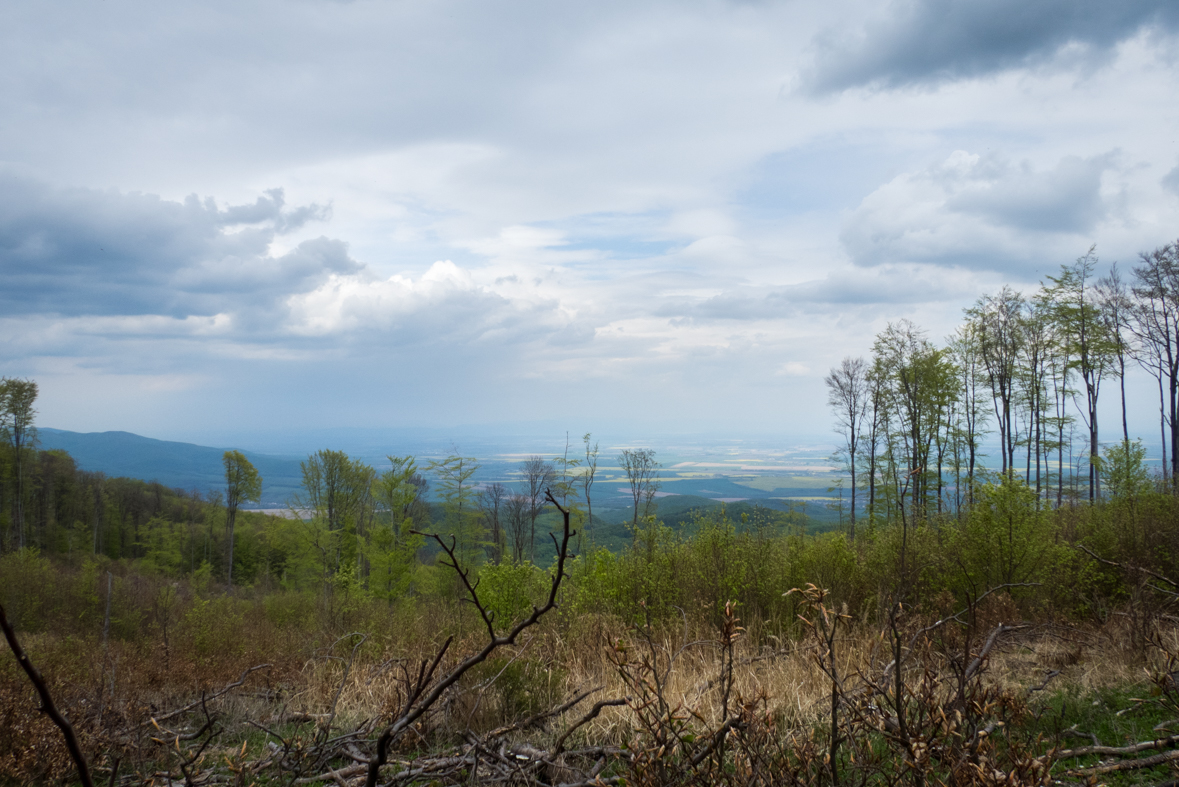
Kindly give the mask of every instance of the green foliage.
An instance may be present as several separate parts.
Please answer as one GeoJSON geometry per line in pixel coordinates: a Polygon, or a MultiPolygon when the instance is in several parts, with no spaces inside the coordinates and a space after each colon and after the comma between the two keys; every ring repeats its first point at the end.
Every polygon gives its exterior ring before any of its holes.
{"type": "Polygon", "coordinates": [[[413,458],[388,456],[392,467],[377,478],[373,485],[373,494],[378,510],[378,520],[371,530],[366,552],[370,564],[369,588],[376,596],[389,600],[399,598],[410,591],[416,568],[416,555],[424,543],[424,538],[412,531],[428,524],[428,508],[420,499],[419,479],[413,458]]]}
{"type": "MultiPolygon", "coordinates": [[[[1022,479],[1005,475],[996,483],[987,483],[979,487],[976,504],[952,539],[950,572],[960,600],[977,597],[987,590],[999,586],[1041,581],[1050,576],[1064,558],[1063,548],[1056,543],[1056,532],[1049,513],[1022,479]]],[[[1026,591],[1012,590],[1012,596],[1027,595],[1026,591]]]]}
{"type": "Polygon", "coordinates": [[[305,631],[312,622],[317,620],[317,607],[315,598],[308,593],[285,590],[281,590],[264,595],[262,601],[265,618],[273,625],[279,628],[305,631]]]}
{"type": "Polygon", "coordinates": [[[451,455],[440,461],[431,461],[426,470],[435,474],[443,502],[444,520],[441,524],[440,531],[448,541],[453,541],[455,553],[464,568],[478,567],[483,561],[487,544],[482,521],[474,501],[475,488],[470,479],[480,466],[473,458],[451,455]]]}
{"type": "Polygon", "coordinates": [[[556,706],[561,701],[566,682],[565,673],[551,663],[525,656],[494,656],[473,670],[470,679],[486,687],[485,691],[494,698],[493,718],[484,720],[484,726],[497,726],[527,718],[556,706]]]}
{"type": "Polygon", "coordinates": [[[183,617],[184,630],[191,639],[194,652],[204,658],[215,655],[238,654],[244,652],[246,644],[243,636],[245,613],[247,602],[228,596],[219,596],[211,598],[196,597],[183,617]]]}
{"type": "Polygon", "coordinates": [[[515,622],[527,616],[534,606],[541,606],[550,590],[550,574],[526,561],[519,563],[504,561],[498,564],[486,565],[480,571],[478,588],[479,596],[487,610],[494,615],[493,619],[497,630],[507,629],[515,622]]]}
{"type": "Polygon", "coordinates": [[[1145,463],[1146,451],[1140,440],[1135,441],[1123,441],[1116,445],[1105,447],[1098,464],[1104,494],[1108,499],[1117,500],[1129,498],[1137,498],[1153,491],[1153,483],[1145,463]]]}

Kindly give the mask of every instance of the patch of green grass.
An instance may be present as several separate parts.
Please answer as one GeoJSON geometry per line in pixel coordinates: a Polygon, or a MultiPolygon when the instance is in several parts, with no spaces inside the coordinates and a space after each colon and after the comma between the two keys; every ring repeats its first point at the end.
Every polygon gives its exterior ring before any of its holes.
{"type": "MultiPolygon", "coordinates": [[[[1081,692],[1076,686],[1059,690],[1038,701],[1033,708],[1035,716],[1028,729],[1037,732],[1053,741],[1058,749],[1078,749],[1096,744],[1113,747],[1124,747],[1134,743],[1156,740],[1179,731],[1179,724],[1157,732],[1154,728],[1164,722],[1174,721],[1174,714],[1150,700],[1152,686],[1146,683],[1081,692]]],[[[1174,764],[1105,774],[1098,781],[1123,785],[1155,784],[1175,777],[1174,764]]],[[[1109,755],[1090,755],[1060,759],[1052,771],[1060,777],[1068,770],[1084,768],[1106,762],[1151,756],[1176,747],[1168,746],[1120,758],[1109,755]]]]}

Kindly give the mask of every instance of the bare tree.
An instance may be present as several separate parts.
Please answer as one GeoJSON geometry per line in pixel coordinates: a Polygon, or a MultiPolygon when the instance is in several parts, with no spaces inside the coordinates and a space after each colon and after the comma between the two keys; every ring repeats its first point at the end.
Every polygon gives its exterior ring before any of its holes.
{"type": "Polygon", "coordinates": [[[535,528],[536,520],[544,508],[545,490],[554,484],[556,474],[554,465],[538,456],[532,456],[522,462],[523,486],[524,493],[528,500],[529,534],[529,559],[535,561],[535,528]]]}
{"type": "Polygon", "coordinates": [[[1140,255],[1142,264],[1134,268],[1135,286],[1131,287],[1135,299],[1133,328],[1141,348],[1139,363],[1158,379],[1160,390],[1160,415],[1161,426],[1164,433],[1163,442],[1164,468],[1169,441],[1171,458],[1170,473],[1172,480],[1179,478],[1179,372],[1179,241],[1140,255]]]}
{"type": "Polygon", "coordinates": [[[598,443],[595,441],[591,450],[590,443],[591,433],[587,432],[583,437],[586,457],[584,467],[585,469],[581,476],[583,491],[587,507],[586,532],[592,535],[593,524],[591,496],[591,489],[594,483],[599,451],[598,443]]]}
{"type": "Polygon", "coordinates": [[[1124,444],[1129,444],[1126,397],[1125,390],[1125,368],[1127,355],[1133,357],[1133,349],[1130,345],[1133,335],[1130,325],[1133,311],[1132,297],[1128,287],[1122,278],[1116,263],[1111,266],[1109,275],[1099,280],[1096,286],[1100,318],[1113,341],[1117,359],[1121,401],[1123,433],[1124,444]]]}
{"type": "Polygon", "coordinates": [[[851,536],[854,541],[856,525],[856,500],[857,486],[856,471],[857,451],[870,400],[868,385],[868,366],[864,359],[847,357],[826,376],[825,381],[828,388],[828,403],[834,411],[838,426],[837,431],[843,436],[851,477],[851,536]]]}
{"type": "Polygon", "coordinates": [[[523,561],[528,543],[530,500],[525,494],[510,494],[504,502],[503,519],[509,546],[511,550],[513,562],[519,563],[523,561]]]}
{"type": "Polygon", "coordinates": [[[981,355],[992,394],[1002,450],[1001,470],[1009,475],[1013,473],[1016,430],[1014,407],[1016,400],[1016,372],[1024,333],[1022,323],[1024,300],[1021,294],[1005,286],[997,296],[983,296],[966,315],[978,325],[981,355]]]}
{"type": "Polygon", "coordinates": [[[634,509],[632,525],[637,528],[640,506],[642,506],[642,516],[648,516],[654,498],[660,487],[659,472],[661,465],[655,459],[655,451],[651,449],[624,449],[618,458],[619,464],[626,474],[633,498],[634,509]]]}
{"type": "Polygon", "coordinates": [[[365,787],[375,787],[379,780],[381,767],[387,762],[389,747],[434,705],[452,685],[456,684],[467,671],[483,662],[498,648],[514,645],[522,632],[535,625],[543,616],[556,607],[560,586],[564,578],[570,540],[574,534],[570,528],[569,511],[561,506],[551,495],[546,493],[549,500],[563,516],[563,531],[560,539],[551,534],[556,550],[556,562],[553,569],[547,601],[541,606],[533,606],[531,614],[501,635],[496,632],[494,616],[478,595],[478,583],[470,578],[470,568],[464,567],[455,550],[453,539],[450,544],[436,534],[423,534],[435,540],[444,555],[439,561],[455,572],[466,593],[466,597],[479,614],[486,628],[487,638],[480,650],[465,657],[441,677],[435,678],[439,666],[454,638],[447,639],[431,662],[422,661],[417,672],[417,679],[410,684],[403,700],[389,724],[378,738],[374,754],[368,759],[365,787]]]}
{"type": "Polygon", "coordinates": [[[1046,289],[1052,300],[1055,319],[1064,339],[1072,348],[1070,352],[1084,387],[1085,402],[1083,409],[1077,404],[1089,433],[1089,499],[1092,504],[1100,494],[1099,457],[1098,401],[1102,379],[1115,369],[1116,346],[1101,317],[1094,287],[1089,283],[1098,261],[1094,245],[1071,266],[1063,266],[1059,277],[1046,277],[1053,285],[1046,289]]]}
{"type": "Polygon", "coordinates": [[[506,487],[501,483],[495,482],[483,488],[478,497],[478,504],[491,535],[493,562],[499,563],[503,559],[505,537],[504,518],[509,493],[506,487]]]}

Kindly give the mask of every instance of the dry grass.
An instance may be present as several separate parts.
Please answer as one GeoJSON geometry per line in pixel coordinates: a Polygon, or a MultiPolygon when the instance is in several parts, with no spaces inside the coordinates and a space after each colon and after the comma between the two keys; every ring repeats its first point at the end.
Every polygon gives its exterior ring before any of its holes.
{"type": "MultiPolygon", "coordinates": [[[[175,638],[166,664],[158,641],[101,643],[47,633],[25,636],[26,647],[47,677],[99,770],[121,756],[126,774],[149,774],[160,751],[151,744],[150,720],[235,680],[245,668],[268,661],[274,666],[251,676],[244,686],[210,703],[224,731],[210,752],[228,755],[259,734],[249,721],[288,733],[309,735],[335,711],[333,730],[349,730],[390,717],[401,698],[405,675],[436,652],[440,620],[421,617],[403,622],[404,636],[369,636],[317,637],[310,647],[306,635],[247,621],[252,630],[237,633],[249,645],[198,652],[193,642],[175,638]]],[[[625,697],[629,691],[618,666],[620,647],[633,659],[645,656],[659,673],[668,705],[690,710],[701,729],[716,729],[723,721],[723,654],[717,629],[688,620],[637,631],[608,616],[586,616],[576,620],[554,618],[531,630],[531,635],[467,676],[403,744],[416,749],[449,745],[468,731],[478,735],[557,705],[582,691],[594,693],[565,716],[513,733],[511,737],[544,748],[596,700],[625,697]]],[[[1039,624],[1008,635],[991,656],[984,683],[1024,696],[1055,670],[1051,688],[1073,687],[1083,693],[1142,681],[1142,656],[1130,651],[1127,619],[1116,615],[1104,626],[1039,624]]],[[[831,684],[816,662],[817,644],[809,639],[792,641],[764,635],[761,643],[746,635],[735,642],[732,702],[762,698],[767,715],[781,731],[814,729],[828,717],[831,684]]],[[[36,711],[27,686],[10,658],[0,661],[0,742],[0,779],[26,783],[68,778],[71,770],[56,732],[36,711]]],[[[848,692],[879,676],[890,658],[879,629],[856,622],[836,639],[837,662],[848,692]]],[[[574,736],[580,743],[615,746],[632,743],[637,730],[633,709],[610,706],[574,736]]],[[[964,647],[960,632],[948,630],[924,652],[935,670],[948,671],[951,655],[964,647]]],[[[483,644],[477,629],[467,625],[468,634],[450,646],[449,664],[483,644]]],[[[989,612],[988,626],[1011,612],[1001,607],[989,612]]],[[[1165,634],[1179,647],[1179,634],[1169,629],[1165,634]]],[[[183,723],[197,727],[194,716],[183,723]]]]}

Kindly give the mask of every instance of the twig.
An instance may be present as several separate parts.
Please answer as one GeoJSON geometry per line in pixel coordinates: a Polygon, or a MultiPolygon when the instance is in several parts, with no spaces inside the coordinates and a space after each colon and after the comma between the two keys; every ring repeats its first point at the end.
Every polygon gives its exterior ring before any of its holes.
{"type": "MultiPolygon", "coordinates": [[[[1145,574],[1155,579],[1166,583],[1176,590],[1179,590],[1179,583],[1153,571],[1144,567],[1125,564],[1102,558],[1085,546],[1081,544],[1076,544],[1077,548],[1089,555],[1093,559],[1103,564],[1129,571],[1137,571],[1145,574]]],[[[1160,588],[1154,588],[1170,595],[1179,595],[1172,591],[1165,590],[1160,588]]]]}

